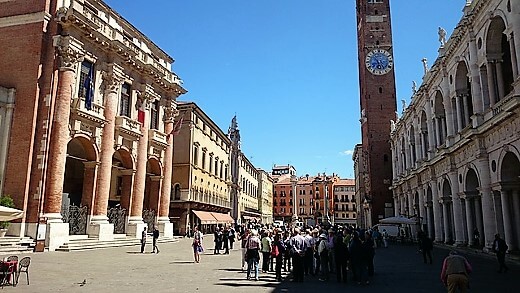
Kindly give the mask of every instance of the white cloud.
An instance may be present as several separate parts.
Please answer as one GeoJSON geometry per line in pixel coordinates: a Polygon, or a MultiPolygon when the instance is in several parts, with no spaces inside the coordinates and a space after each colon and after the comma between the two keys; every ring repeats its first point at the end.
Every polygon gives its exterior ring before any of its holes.
{"type": "Polygon", "coordinates": [[[339,153],[344,156],[348,156],[353,155],[354,151],[352,150],[346,150],[342,152],[339,153]]]}

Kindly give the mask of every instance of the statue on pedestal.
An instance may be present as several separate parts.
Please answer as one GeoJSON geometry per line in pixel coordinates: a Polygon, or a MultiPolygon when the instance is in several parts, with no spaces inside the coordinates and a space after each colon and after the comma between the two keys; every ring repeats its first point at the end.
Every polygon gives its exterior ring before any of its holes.
{"type": "Polygon", "coordinates": [[[446,43],[446,34],[447,34],[445,30],[441,27],[439,27],[438,30],[439,41],[441,45],[441,47],[444,47],[446,43]]]}

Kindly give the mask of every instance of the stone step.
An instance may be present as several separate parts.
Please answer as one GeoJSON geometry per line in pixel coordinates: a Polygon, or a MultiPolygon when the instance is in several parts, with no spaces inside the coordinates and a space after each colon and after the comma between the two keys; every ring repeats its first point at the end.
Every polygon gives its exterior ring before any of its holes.
{"type": "MultiPolygon", "coordinates": [[[[94,238],[82,239],[77,239],[71,240],[63,245],[56,249],[56,251],[66,252],[75,251],[87,250],[92,249],[98,249],[114,247],[131,246],[135,246],[140,245],[140,240],[135,238],[123,238],[119,236],[112,241],[100,241],[94,238]]],[[[178,238],[159,238],[157,243],[165,243],[178,242],[178,238]]]]}
{"type": "Polygon", "coordinates": [[[28,253],[33,252],[35,246],[35,242],[32,238],[28,237],[4,236],[6,237],[0,237],[0,256],[4,257],[15,254],[24,253],[28,253]]]}

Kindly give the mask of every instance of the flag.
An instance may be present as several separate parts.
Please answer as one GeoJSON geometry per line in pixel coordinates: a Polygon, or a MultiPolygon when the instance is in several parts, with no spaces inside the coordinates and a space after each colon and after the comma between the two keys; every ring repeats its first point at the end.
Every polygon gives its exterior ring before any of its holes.
{"type": "Polygon", "coordinates": [[[170,134],[174,136],[178,135],[180,132],[182,125],[184,116],[182,116],[174,125],[174,126],[170,134]]]}
{"type": "Polygon", "coordinates": [[[88,76],[87,77],[84,82],[83,86],[85,90],[85,106],[87,110],[91,110],[94,94],[93,70],[93,65],[92,65],[89,70],[88,76]]]}
{"type": "Polygon", "coordinates": [[[146,100],[145,102],[143,98],[143,100],[139,100],[137,101],[141,103],[138,106],[138,122],[142,123],[144,126],[145,118],[145,106],[146,100]]]}

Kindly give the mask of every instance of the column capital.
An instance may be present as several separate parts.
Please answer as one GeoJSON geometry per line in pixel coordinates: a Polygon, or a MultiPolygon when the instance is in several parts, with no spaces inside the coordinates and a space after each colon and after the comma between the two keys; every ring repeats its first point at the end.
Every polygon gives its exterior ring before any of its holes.
{"type": "Polygon", "coordinates": [[[108,64],[107,70],[102,73],[104,88],[105,86],[105,94],[116,93],[119,91],[123,82],[123,68],[120,66],[114,63],[109,63],[111,64],[108,64]]]}
{"type": "Polygon", "coordinates": [[[85,52],[83,48],[83,43],[73,37],[68,36],[57,35],[53,37],[53,45],[58,53],[59,61],[59,71],[73,71],[78,62],[82,62],[84,58],[85,52]]]}
{"type": "Polygon", "coordinates": [[[164,123],[173,123],[176,117],[179,115],[180,111],[178,110],[177,109],[175,104],[174,106],[172,102],[172,105],[169,105],[164,108],[164,117],[163,119],[164,123]]]}

